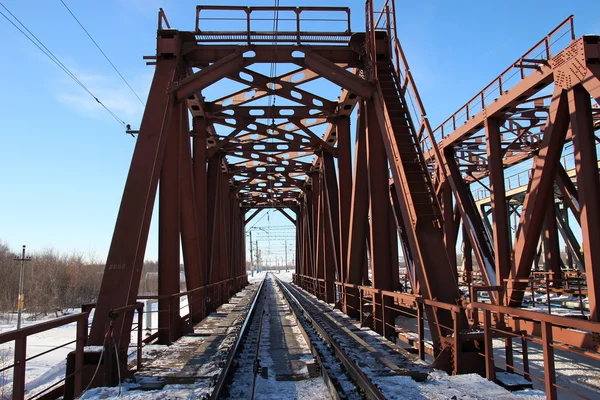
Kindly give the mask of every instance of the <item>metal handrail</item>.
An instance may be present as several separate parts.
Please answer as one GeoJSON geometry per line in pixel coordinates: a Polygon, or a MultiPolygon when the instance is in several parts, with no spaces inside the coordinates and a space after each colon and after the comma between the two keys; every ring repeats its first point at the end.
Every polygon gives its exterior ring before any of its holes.
{"type": "Polygon", "coordinates": [[[570,35],[571,42],[575,40],[575,35],[573,22],[574,16],[570,15],[554,29],[537,43],[471,99],[443,122],[432,132],[437,140],[441,140],[457,129],[460,125],[461,121],[467,121],[473,116],[485,108],[485,99],[495,93],[497,96],[501,96],[515,85],[508,85],[508,83],[514,76],[519,75],[521,81],[528,75],[524,74],[526,69],[536,69],[539,65],[544,64],[551,60],[553,56],[552,51],[552,45],[566,35],[570,35]],[[566,27],[567,31],[556,37],[566,27]]]}
{"type": "Polygon", "coordinates": [[[255,42],[277,42],[294,43],[299,45],[303,42],[337,42],[336,37],[346,38],[351,34],[350,11],[349,7],[300,7],[286,6],[282,7],[264,6],[249,7],[245,6],[225,6],[204,5],[196,7],[196,23],[195,30],[198,40],[203,41],[234,42],[242,41],[249,45],[255,42]],[[258,21],[271,21],[273,18],[252,18],[252,12],[291,12],[295,13],[295,18],[279,18],[280,21],[295,21],[295,30],[287,31],[257,31],[252,29],[251,23],[258,21]],[[201,28],[201,21],[211,21],[209,20],[230,21],[246,21],[246,29],[241,31],[212,30],[208,31],[201,28]],[[346,31],[309,31],[301,29],[301,21],[344,22],[346,31]],[[222,11],[230,14],[237,11],[245,13],[245,17],[234,17],[230,16],[218,17],[201,17],[202,11],[222,11]],[[335,18],[324,18],[322,13],[345,13],[345,19],[335,18]],[[319,18],[302,18],[302,13],[318,13],[319,18]]]}
{"type": "MultiPolygon", "coordinates": [[[[15,341],[14,361],[13,365],[8,367],[13,367],[12,398],[17,400],[24,399],[25,390],[26,362],[36,357],[26,358],[27,337],[36,334],[75,322],[77,323],[76,339],[74,383],[75,394],[78,395],[82,389],[82,377],[81,372],[83,365],[83,354],[87,336],[87,329],[89,313],[85,312],[59,318],[55,320],[43,322],[35,325],[22,328],[0,334],[0,344],[15,341]]],[[[55,347],[47,352],[53,351],[63,347],[64,344],[55,347]]]]}

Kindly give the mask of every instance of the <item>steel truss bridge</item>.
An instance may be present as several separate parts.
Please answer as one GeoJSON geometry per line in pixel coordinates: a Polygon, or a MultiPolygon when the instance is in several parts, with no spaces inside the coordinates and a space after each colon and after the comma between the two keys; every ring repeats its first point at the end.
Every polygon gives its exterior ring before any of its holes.
{"type": "MultiPolygon", "coordinates": [[[[153,206],[158,195],[159,243],[158,331],[144,341],[171,344],[247,285],[245,227],[263,208],[275,208],[296,226],[295,284],[388,338],[400,336],[393,320],[402,312],[413,313],[418,330],[414,345],[423,359],[428,352],[437,367],[454,374],[476,372],[495,380],[492,338],[525,337],[544,345],[547,396],[556,398],[553,349],[570,350],[599,360],[600,307],[600,194],[596,132],[600,127],[600,36],[575,37],[571,15],[434,130],[431,126],[398,37],[394,0],[387,0],[380,12],[367,0],[365,11],[365,30],[351,32],[349,8],[280,7],[277,11],[295,21],[293,30],[252,30],[255,17],[276,11],[273,7],[197,6],[195,31],[174,30],[160,10],[156,56],[145,57],[156,69],[123,194],[89,337],[81,336],[87,345],[103,346],[109,325],[118,345],[112,363],[105,361],[109,379],[130,345],[135,309],[140,309],[138,291],[153,206]],[[589,316],[577,319],[522,309],[525,300],[532,295],[535,273],[546,273],[545,293],[568,291],[567,267],[580,281],[578,294],[589,302],[589,316]],[[341,18],[343,28],[329,32],[302,28],[314,13],[321,18],[341,18]],[[210,24],[210,12],[241,16],[224,31],[210,24]],[[517,192],[504,171],[520,164],[528,173],[517,192]],[[222,81],[236,82],[235,88],[207,97],[222,81]],[[558,236],[565,238],[570,265],[562,259],[558,236]],[[180,290],[180,256],[184,259],[186,291],[180,290]],[[181,316],[179,298],[187,297],[190,313],[181,316]],[[462,239],[463,262],[457,262],[458,237],[462,239]],[[424,324],[429,328],[432,346],[425,347],[424,324]],[[319,91],[320,82],[337,90],[319,91]],[[404,257],[404,269],[398,268],[399,253],[404,257]],[[560,162],[570,156],[572,168],[560,162]],[[572,230],[581,230],[581,243],[572,230]],[[473,197],[481,189],[486,195],[473,197]]],[[[512,348],[506,341],[506,362],[511,368],[512,348]]],[[[82,390],[81,376],[76,374],[75,391],[82,390]]],[[[84,365],[79,352],[73,365],[84,365]]]]}

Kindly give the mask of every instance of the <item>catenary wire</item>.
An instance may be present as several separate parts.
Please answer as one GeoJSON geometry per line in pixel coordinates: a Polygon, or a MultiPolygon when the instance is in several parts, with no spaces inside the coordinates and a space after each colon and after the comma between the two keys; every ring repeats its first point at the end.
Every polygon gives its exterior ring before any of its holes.
{"type": "Polygon", "coordinates": [[[84,90],[100,105],[120,124],[124,127],[127,127],[127,124],[95,96],[87,86],[80,81],[75,74],[68,69],[38,38],[2,3],[0,1],[0,5],[26,30],[21,29],[16,23],[0,10],[0,14],[43,53],[60,68],[84,90]],[[28,35],[25,31],[26,31],[30,34],[28,35]]]}
{"type": "Polygon", "coordinates": [[[79,25],[102,54],[104,57],[127,86],[140,102],[143,105],[145,105],[144,101],[140,97],[125,78],[106,54],[101,48],[88,31],[74,14],[64,1],[60,0],[63,5],[79,25]]]}

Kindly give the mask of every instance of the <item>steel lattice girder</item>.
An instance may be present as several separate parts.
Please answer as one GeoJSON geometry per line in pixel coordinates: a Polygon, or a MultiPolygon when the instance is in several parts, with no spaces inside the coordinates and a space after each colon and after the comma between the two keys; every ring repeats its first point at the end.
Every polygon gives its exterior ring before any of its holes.
{"type": "MultiPolygon", "coordinates": [[[[540,156],[546,149],[556,156],[566,140],[574,140],[581,163],[576,174],[582,181],[593,182],[597,175],[596,153],[591,151],[598,113],[588,105],[590,95],[598,102],[600,89],[598,67],[588,63],[598,44],[598,37],[587,37],[574,42],[567,55],[557,55],[548,63],[522,59],[520,68],[535,69],[508,92],[501,91],[497,100],[485,106],[483,112],[468,117],[464,124],[448,134],[442,131],[439,145],[435,143],[439,131],[431,130],[398,41],[382,32],[353,35],[344,45],[314,44],[309,49],[285,45],[241,45],[204,44],[194,32],[159,30],[155,74],[116,225],[89,344],[102,344],[108,311],[135,302],[152,209],[160,177],[161,183],[160,270],[161,294],[176,294],[174,269],[179,269],[177,238],[181,235],[188,290],[245,277],[244,227],[247,209],[288,208],[297,211],[297,272],[326,280],[316,293],[328,301],[335,301],[334,281],[371,285],[376,289],[397,289],[397,240],[399,236],[415,289],[425,298],[452,305],[460,302],[455,262],[449,259],[458,229],[457,214],[462,217],[464,234],[474,246],[480,266],[491,260],[485,276],[490,286],[506,277],[506,234],[497,231],[493,241],[488,238],[467,184],[486,175],[488,158],[494,172],[535,155],[540,188],[530,193],[545,193],[555,183],[556,168],[540,156]],[[298,86],[324,78],[343,88],[336,101],[298,86]],[[206,102],[203,92],[224,79],[248,86],[206,102]],[[354,173],[349,172],[349,116],[359,102],[354,173]],[[250,68],[260,63],[291,63],[299,67],[271,78],[250,68]],[[568,87],[556,96],[533,96],[555,80],[568,87]],[[569,75],[564,65],[583,56],[584,77],[569,75]],[[299,104],[291,106],[252,104],[273,95],[299,104]],[[420,115],[414,116],[403,99],[407,90],[415,93],[420,115]],[[186,106],[193,118],[193,128],[188,130],[186,106]],[[489,136],[502,136],[488,149],[489,136]],[[554,123],[561,124],[555,136],[549,127],[554,123]],[[453,207],[450,188],[457,204],[453,207]],[[565,92],[570,104],[565,106],[565,92]]],[[[539,239],[549,202],[536,201],[535,195],[526,199],[523,214],[536,220],[518,241],[509,278],[516,279],[529,273],[532,242],[539,239]]],[[[448,308],[427,306],[427,313],[433,338],[438,342],[467,321],[464,315],[448,308]]],[[[590,184],[579,196],[587,211],[579,216],[588,244],[598,226],[598,185],[590,184]]],[[[164,342],[171,342],[186,326],[162,300],[164,342]]],[[[598,275],[595,249],[583,247],[589,276],[598,275]]],[[[384,334],[393,315],[375,309],[375,328],[384,334]]],[[[118,333],[130,331],[132,314],[118,320],[118,333]]],[[[357,302],[342,293],[347,313],[357,313],[357,302]]],[[[594,286],[590,292],[593,318],[597,318],[595,297],[600,289],[594,286]]],[[[518,280],[508,294],[513,303],[519,303],[518,280]]],[[[229,286],[215,294],[222,302],[236,286],[229,286]]],[[[124,349],[129,338],[121,334],[120,345],[124,349]]],[[[500,209],[494,211],[495,219],[505,220],[500,209]]],[[[497,189],[501,175],[493,177],[497,189]]]]}

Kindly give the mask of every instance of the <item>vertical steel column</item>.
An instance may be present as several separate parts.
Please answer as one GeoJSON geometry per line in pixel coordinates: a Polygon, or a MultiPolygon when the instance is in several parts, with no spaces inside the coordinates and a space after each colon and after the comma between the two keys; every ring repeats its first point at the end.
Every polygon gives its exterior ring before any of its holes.
{"type": "MultiPolygon", "coordinates": [[[[528,277],[537,252],[537,244],[539,240],[548,204],[548,199],[552,196],[557,167],[560,159],[569,123],[569,109],[566,91],[556,85],[550,107],[550,112],[538,154],[534,159],[528,194],[526,195],[514,246],[514,273],[511,273],[511,278],[521,280],[528,277]]],[[[509,306],[520,306],[524,294],[525,284],[516,281],[508,290],[509,306]]]]}
{"type": "Polygon", "coordinates": [[[305,269],[303,261],[304,260],[303,247],[303,230],[305,210],[304,202],[301,202],[299,207],[300,207],[297,217],[295,227],[295,261],[294,270],[296,275],[300,274],[302,275],[306,275],[305,269]]]}
{"type": "MultiPolygon", "coordinates": [[[[367,102],[367,148],[369,201],[370,223],[370,248],[373,288],[393,291],[393,280],[390,237],[389,230],[390,211],[389,198],[389,175],[387,158],[378,122],[372,101],[367,102]]],[[[384,325],[384,321],[394,324],[391,313],[387,306],[393,305],[390,298],[383,299],[381,295],[374,295],[373,308],[375,327],[375,331],[387,337],[394,334],[394,326],[384,325]]]]}
{"type": "MultiPolygon", "coordinates": [[[[338,254],[339,278],[339,282],[346,282],[346,276],[348,268],[348,258],[350,221],[352,204],[350,200],[352,195],[352,174],[351,151],[350,126],[350,118],[347,116],[342,116],[337,119],[337,135],[338,139],[337,148],[338,176],[339,220],[339,250],[338,254]]],[[[343,311],[346,312],[346,287],[341,287],[341,301],[343,305],[343,311]]]]}
{"type": "Polygon", "coordinates": [[[571,128],[573,135],[575,155],[575,162],[580,202],[580,220],[582,235],[582,244],[585,264],[590,312],[590,319],[594,321],[600,321],[600,311],[597,306],[600,299],[600,247],[596,244],[600,236],[600,185],[598,177],[598,161],[596,149],[596,139],[593,124],[590,94],[579,84],[568,90],[571,128]]]}
{"type": "Polygon", "coordinates": [[[221,175],[220,187],[221,193],[221,200],[219,203],[221,216],[218,227],[220,236],[220,256],[221,262],[220,266],[221,270],[221,280],[225,280],[231,278],[231,272],[230,255],[232,250],[230,246],[231,234],[231,219],[230,215],[231,209],[231,197],[229,187],[229,177],[228,173],[222,172],[221,175]]]}
{"type": "MultiPolygon", "coordinates": [[[[187,108],[182,107],[181,122],[181,133],[179,163],[181,182],[180,207],[181,241],[186,281],[186,286],[188,291],[199,288],[205,285],[204,263],[201,257],[199,242],[199,229],[192,168],[192,159],[187,108]]],[[[188,295],[189,315],[192,323],[201,321],[204,317],[202,310],[202,303],[201,294],[197,291],[188,295]]]]}
{"type": "Polygon", "coordinates": [[[207,283],[209,274],[207,251],[207,156],[206,152],[207,148],[206,138],[207,138],[206,124],[203,120],[193,119],[193,173],[196,209],[198,240],[201,273],[203,277],[203,282],[207,283]]]}
{"type": "Polygon", "coordinates": [[[452,188],[448,179],[444,179],[442,183],[441,203],[444,223],[444,239],[448,255],[456,281],[458,281],[456,254],[456,236],[453,222],[454,220],[454,212],[452,188]]]}
{"type": "MultiPolygon", "coordinates": [[[[482,218],[477,208],[471,192],[466,184],[463,180],[458,164],[456,160],[453,148],[445,147],[443,153],[443,159],[448,176],[449,181],[457,200],[457,205],[462,217],[465,222],[464,227],[473,249],[484,281],[488,285],[492,285],[496,283],[496,268],[494,268],[495,258],[493,248],[484,226],[482,218]]],[[[496,299],[495,294],[492,294],[491,298],[495,303],[496,299]]]]}
{"type": "MultiPolygon", "coordinates": [[[[174,52],[171,56],[163,55],[157,58],[156,68],[147,103],[142,120],[113,235],[97,303],[97,307],[91,329],[89,345],[102,345],[104,341],[105,327],[109,321],[108,310],[134,303],[137,296],[153,207],[155,199],[171,113],[173,97],[167,94],[169,85],[174,79],[180,67],[178,55],[180,46],[178,36],[170,33],[159,32],[158,42],[172,48],[174,52]]],[[[117,319],[115,330],[118,334],[120,348],[125,349],[130,340],[129,335],[132,323],[133,313],[128,313],[126,317],[117,319]]]]}
{"type": "MultiPolygon", "coordinates": [[[[324,207],[323,180],[319,173],[319,175],[315,175],[312,177],[318,176],[318,187],[315,193],[317,198],[316,213],[316,229],[315,242],[316,254],[315,259],[316,273],[315,278],[320,279],[325,279],[325,224],[324,207]]],[[[316,288],[316,294],[318,298],[324,300],[324,294],[321,288],[321,283],[317,281],[316,288]]]]}
{"type": "MultiPolygon", "coordinates": [[[[339,231],[336,238],[335,230],[339,229],[339,223],[336,225],[338,215],[337,210],[332,209],[338,205],[333,205],[332,198],[337,196],[337,190],[332,190],[335,188],[328,188],[331,178],[326,170],[333,167],[333,161],[331,160],[331,166],[327,167],[323,166],[325,180],[322,181],[323,186],[322,205],[322,214],[324,222],[323,227],[324,232],[323,237],[324,264],[325,294],[325,301],[330,304],[335,303],[335,287],[334,283],[336,279],[336,272],[339,266],[337,256],[339,253],[339,239],[339,231]],[[336,221],[333,220],[335,216],[336,221]]],[[[323,157],[323,163],[326,164],[325,158],[327,157],[324,152],[323,157]]]]}
{"type": "MultiPolygon", "coordinates": [[[[361,100],[359,104],[357,128],[355,142],[355,155],[352,194],[350,198],[350,220],[348,238],[348,249],[345,255],[347,262],[347,270],[344,282],[359,285],[363,284],[363,276],[366,254],[367,216],[368,210],[368,177],[366,131],[366,107],[361,100]]],[[[347,308],[345,312],[352,317],[358,317],[360,306],[358,289],[347,289],[347,308]]]]}
{"type": "Polygon", "coordinates": [[[562,277],[561,270],[560,248],[559,245],[558,231],[556,217],[556,207],[554,197],[550,198],[550,204],[546,214],[544,238],[544,247],[545,255],[544,259],[545,263],[546,271],[553,272],[553,284],[554,286],[558,286],[562,277]]]}
{"type": "Polygon", "coordinates": [[[169,128],[166,146],[161,170],[159,190],[159,221],[158,234],[159,238],[158,249],[158,339],[159,343],[169,345],[180,336],[181,326],[179,307],[179,298],[168,297],[180,292],[180,180],[179,167],[182,115],[185,110],[182,102],[175,105],[169,128]]]}
{"type": "Polygon", "coordinates": [[[304,220],[305,228],[305,247],[304,251],[305,251],[307,275],[315,276],[316,265],[315,262],[316,255],[315,240],[315,231],[314,227],[315,223],[314,213],[315,205],[315,182],[314,178],[311,178],[312,185],[305,192],[306,199],[305,204],[306,209],[305,212],[305,222],[304,220]]]}
{"type": "MultiPolygon", "coordinates": [[[[399,267],[399,262],[398,239],[398,231],[394,215],[393,205],[389,196],[389,189],[388,191],[388,217],[389,215],[388,224],[388,229],[390,237],[390,258],[391,262],[390,266],[392,275],[392,290],[401,290],[399,267]]],[[[395,315],[397,313],[392,313],[395,315]]]]}
{"type": "Polygon", "coordinates": [[[502,136],[500,132],[500,121],[494,118],[488,118],[485,123],[486,139],[486,144],[491,194],[491,204],[493,224],[494,255],[495,259],[496,275],[496,280],[495,284],[501,286],[504,282],[509,277],[511,268],[509,234],[509,222],[505,189],[503,159],[503,152],[501,144],[502,136]]]}
{"type": "Polygon", "coordinates": [[[472,255],[472,246],[470,240],[469,240],[467,231],[463,224],[462,234],[462,238],[463,244],[462,249],[463,265],[465,276],[465,280],[468,284],[472,283],[473,266],[472,255]]]}
{"type": "Polygon", "coordinates": [[[328,235],[332,241],[332,246],[327,248],[327,252],[332,254],[334,263],[333,270],[337,275],[337,280],[344,282],[344,272],[341,271],[340,252],[340,208],[338,194],[338,185],[333,157],[330,152],[324,151],[322,155],[325,201],[325,211],[327,212],[326,219],[330,225],[327,229],[328,235]]]}
{"type": "Polygon", "coordinates": [[[221,189],[220,185],[222,172],[221,173],[222,154],[218,153],[211,157],[208,163],[207,178],[207,251],[209,271],[209,278],[208,283],[211,284],[221,281],[220,268],[220,256],[218,228],[222,221],[219,217],[220,215],[221,189]]]}
{"type": "MultiPolygon", "coordinates": [[[[407,272],[411,285],[412,293],[416,294],[420,293],[419,288],[419,282],[416,276],[417,271],[414,267],[414,261],[412,257],[405,226],[402,219],[402,215],[394,184],[390,184],[390,200],[395,224],[398,231],[403,252],[406,274],[407,272]]],[[[406,287],[404,291],[408,291],[406,287]]]]}
{"type": "MultiPolygon", "coordinates": [[[[578,222],[579,222],[580,211],[580,207],[578,191],[568,175],[565,169],[560,162],[557,169],[556,183],[563,197],[564,204],[570,209],[578,222]]],[[[568,215],[565,208],[565,215],[568,215]]]]}

